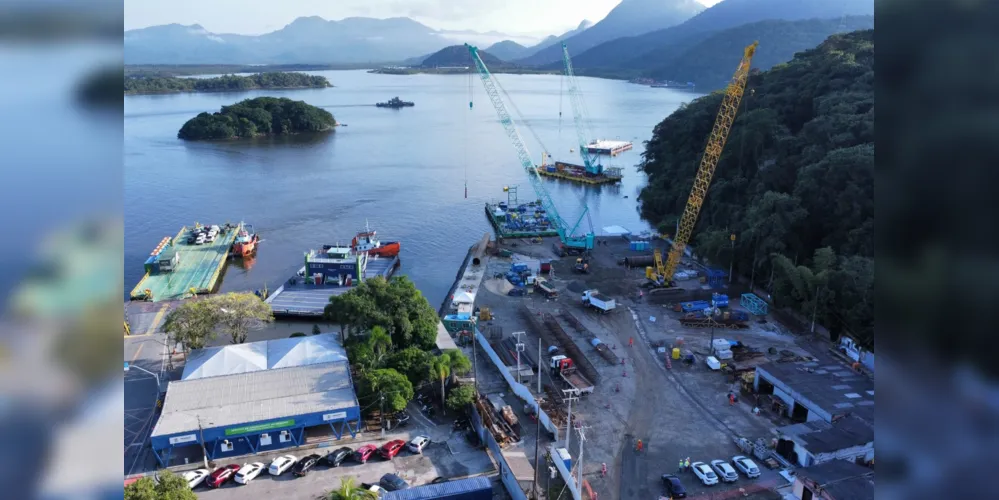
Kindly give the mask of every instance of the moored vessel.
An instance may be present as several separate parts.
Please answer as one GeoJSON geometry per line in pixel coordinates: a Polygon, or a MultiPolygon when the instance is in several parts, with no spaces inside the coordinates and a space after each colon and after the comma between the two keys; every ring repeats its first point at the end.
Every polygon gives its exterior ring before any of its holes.
{"type": "Polygon", "coordinates": [[[231,254],[235,257],[246,257],[254,255],[259,241],[259,237],[253,229],[252,225],[246,225],[244,224],[237,234],[234,242],[232,246],[231,254]]]}
{"type": "Polygon", "coordinates": [[[351,248],[354,252],[384,257],[397,257],[401,250],[401,243],[397,241],[381,242],[377,237],[376,231],[370,230],[370,227],[366,224],[365,231],[360,232],[352,239],[351,248]]]}

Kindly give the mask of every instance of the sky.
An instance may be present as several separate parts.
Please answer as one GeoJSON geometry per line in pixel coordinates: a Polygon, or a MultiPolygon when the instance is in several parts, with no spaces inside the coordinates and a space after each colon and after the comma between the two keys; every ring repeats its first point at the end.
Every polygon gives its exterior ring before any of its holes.
{"type": "MultiPolygon", "coordinates": [[[[539,37],[562,33],[576,27],[582,20],[599,21],[622,0],[268,0],[124,0],[125,30],[174,23],[186,25],[199,24],[209,31],[218,33],[260,34],[278,30],[298,17],[317,16],[330,20],[337,20],[349,17],[409,17],[436,29],[458,30],[467,29],[483,32],[493,30],[509,34],[539,37]]],[[[721,0],[696,0],[708,7],[721,0]]]]}

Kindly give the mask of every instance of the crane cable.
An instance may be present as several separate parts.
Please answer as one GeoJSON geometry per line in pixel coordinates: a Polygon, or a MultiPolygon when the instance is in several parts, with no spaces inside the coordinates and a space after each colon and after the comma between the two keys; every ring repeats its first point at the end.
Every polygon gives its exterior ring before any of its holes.
{"type": "Polygon", "coordinates": [[[502,85],[499,80],[494,74],[492,80],[506,98],[506,102],[510,104],[517,116],[519,120],[529,131],[537,142],[541,147],[544,155],[548,157],[547,148],[536,132],[520,111],[516,104],[502,85]]]}
{"type": "MultiPolygon", "coordinates": [[[[469,135],[468,128],[468,114],[464,114],[463,132],[465,136],[465,140],[463,142],[463,158],[464,180],[464,198],[468,199],[468,178],[467,174],[468,158],[468,139],[469,135]]],[[[472,83],[471,65],[469,69],[467,81],[467,93],[469,105],[469,113],[471,113],[473,106],[472,83]]]]}

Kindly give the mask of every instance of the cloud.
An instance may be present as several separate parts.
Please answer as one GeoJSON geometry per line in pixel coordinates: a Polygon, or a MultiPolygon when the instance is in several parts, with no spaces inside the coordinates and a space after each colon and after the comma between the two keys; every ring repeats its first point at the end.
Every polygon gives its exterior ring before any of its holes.
{"type": "Polygon", "coordinates": [[[391,4],[392,10],[400,16],[419,17],[443,21],[460,21],[492,14],[502,9],[511,2],[504,0],[482,0],[471,2],[448,0],[418,0],[416,1],[396,1],[391,4]]]}

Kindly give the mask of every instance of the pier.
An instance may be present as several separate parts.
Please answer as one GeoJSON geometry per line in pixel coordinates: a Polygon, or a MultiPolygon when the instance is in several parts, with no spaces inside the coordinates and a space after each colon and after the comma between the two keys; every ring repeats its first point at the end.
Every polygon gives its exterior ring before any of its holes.
{"type": "Polygon", "coordinates": [[[182,299],[195,295],[212,293],[216,291],[221,282],[231,247],[243,224],[222,226],[214,241],[201,244],[188,243],[189,228],[185,226],[172,238],[166,236],[151,253],[145,264],[147,272],[130,293],[130,299],[157,302],[182,299]]]}
{"type": "MultiPolygon", "coordinates": [[[[353,286],[347,285],[341,286],[329,283],[318,284],[307,283],[305,277],[305,267],[303,267],[296,276],[289,279],[269,296],[264,301],[270,305],[275,316],[312,317],[322,317],[331,297],[341,295],[351,290],[353,286]]],[[[387,258],[377,257],[367,258],[363,273],[363,279],[369,279],[379,276],[389,279],[400,266],[399,256],[387,258]]]]}

